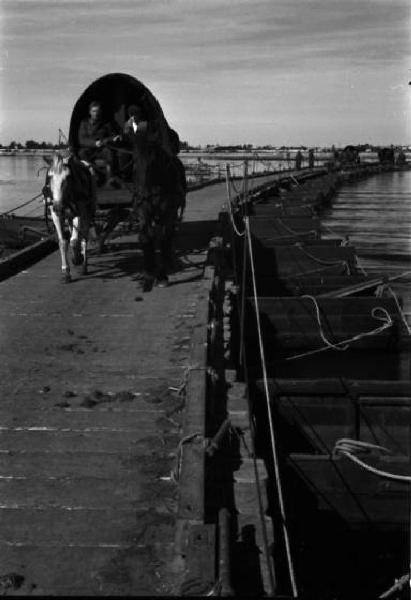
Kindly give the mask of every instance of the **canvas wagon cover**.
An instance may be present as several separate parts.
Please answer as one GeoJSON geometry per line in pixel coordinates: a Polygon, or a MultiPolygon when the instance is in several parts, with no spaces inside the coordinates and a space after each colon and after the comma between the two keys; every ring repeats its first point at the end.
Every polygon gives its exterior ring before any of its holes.
{"type": "Polygon", "coordinates": [[[127,107],[137,103],[141,105],[147,118],[160,134],[161,143],[165,151],[170,154],[174,154],[173,138],[178,134],[170,128],[165,118],[159,102],[145,85],[135,78],[129,75],[120,73],[113,73],[101,77],[88,86],[77,101],[72,112],[70,124],[69,139],[70,146],[75,150],[79,147],[78,136],[79,127],[82,120],[88,117],[90,101],[100,101],[103,109],[103,118],[117,123],[122,130],[127,117],[127,107]]]}

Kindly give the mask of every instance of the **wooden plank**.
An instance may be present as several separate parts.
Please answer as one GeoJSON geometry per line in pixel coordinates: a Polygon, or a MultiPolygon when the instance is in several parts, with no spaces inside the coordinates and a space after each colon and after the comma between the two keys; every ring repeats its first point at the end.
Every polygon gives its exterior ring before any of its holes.
{"type": "Polygon", "coordinates": [[[335,268],[341,271],[344,269],[344,261],[349,265],[352,273],[356,273],[356,253],[355,248],[348,246],[335,247],[321,246],[284,247],[280,246],[269,248],[265,246],[263,241],[254,244],[254,250],[255,268],[257,276],[267,274],[281,278],[309,272],[335,268]]]}
{"type": "Polygon", "coordinates": [[[329,291],[322,294],[321,293],[321,297],[345,297],[358,292],[364,291],[381,284],[394,281],[398,279],[402,278],[402,274],[394,276],[386,277],[368,278],[362,282],[346,286],[339,290],[334,292],[329,291]]]}
{"type": "MultiPolygon", "coordinates": [[[[378,377],[382,380],[401,380],[409,382],[410,362],[409,352],[395,351],[391,346],[387,348],[370,348],[362,349],[350,348],[343,354],[339,352],[328,350],[291,360],[285,358],[301,354],[301,350],[294,349],[282,351],[277,348],[272,349],[269,358],[266,350],[266,363],[268,376],[273,377],[295,379],[332,377],[374,379],[378,377]]],[[[248,353],[248,360],[249,376],[260,378],[262,374],[258,350],[248,353]]]]}
{"type": "Polygon", "coordinates": [[[409,402],[401,406],[393,406],[388,403],[384,406],[365,406],[360,402],[347,398],[307,397],[277,397],[273,402],[273,410],[276,412],[284,448],[289,452],[301,452],[304,447],[322,452],[326,449],[331,452],[337,440],[346,437],[380,445],[387,448],[396,455],[410,455],[410,406],[409,402]]]}
{"type": "MultiPolygon", "coordinates": [[[[51,432],[55,429],[76,432],[114,432],[119,431],[130,432],[135,431],[140,432],[147,427],[151,429],[155,426],[158,419],[166,416],[166,410],[149,409],[146,403],[146,409],[136,409],[127,411],[74,409],[62,407],[34,412],[23,405],[18,411],[19,421],[16,429],[16,412],[15,407],[6,405],[2,414],[2,420],[0,428],[1,434],[7,430],[22,431],[48,430],[51,432]]],[[[60,403],[65,404],[64,397],[60,403]]]]}
{"type": "MultiPolygon", "coordinates": [[[[333,315],[341,316],[345,315],[350,316],[369,315],[374,308],[378,307],[382,307],[395,317],[398,313],[398,308],[393,298],[357,297],[355,298],[324,298],[316,301],[322,314],[326,317],[333,315]]],[[[293,316],[315,315],[315,306],[313,302],[310,298],[298,297],[258,297],[258,304],[261,312],[271,317],[276,317],[281,314],[293,316]]],[[[249,302],[252,303],[254,299],[248,298],[249,302]]]]}
{"type": "Polygon", "coordinates": [[[259,205],[253,205],[250,209],[250,215],[259,218],[264,219],[268,217],[311,217],[314,213],[314,208],[310,205],[291,206],[287,205],[264,207],[264,205],[257,204],[259,205]]]}
{"type": "MultiPolygon", "coordinates": [[[[280,348],[292,348],[307,347],[313,344],[325,345],[322,339],[317,316],[314,312],[315,308],[311,302],[311,310],[308,306],[305,313],[305,307],[297,303],[284,306],[281,302],[276,303],[262,300],[260,304],[261,325],[265,342],[280,348]],[[280,312],[283,308],[285,312],[280,312]]],[[[364,333],[375,331],[382,325],[382,321],[372,316],[371,311],[366,312],[367,304],[363,303],[357,310],[364,309],[364,314],[352,314],[348,311],[351,307],[330,306],[328,312],[321,307],[321,324],[325,337],[334,343],[353,338],[364,333]]],[[[398,316],[382,303],[393,320],[398,322],[399,328],[391,326],[375,335],[365,336],[351,342],[358,347],[378,347],[386,345],[390,341],[397,340],[402,335],[404,340],[408,341],[408,336],[401,326],[401,321],[398,316]]],[[[252,345],[257,343],[258,335],[254,308],[250,305],[247,310],[245,328],[248,344],[252,345]]],[[[310,301],[306,299],[295,298],[297,301],[301,300],[310,301]]]]}
{"type": "Polygon", "coordinates": [[[121,476],[114,480],[89,477],[81,478],[63,478],[55,479],[45,477],[41,478],[4,479],[0,481],[0,494],[2,499],[2,507],[9,508],[38,508],[46,509],[52,507],[69,507],[73,509],[83,508],[98,509],[118,508],[129,509],[143,501],[154,500],[143,496],[145,491],[141,489],[141,484],[134,479],[124,480],[121,476]],[[28,482],[30,486],[30,495],[26,494],[28,482]]]}
{"type": "Polygon", "coordinates": [[[353,265],[355,253],[355,248],[351,246],[347,246],[335,248],[324,248],[321,246],[316,246],[315,243],[304,250],[310,253],[311,257],[304,253],[304,251],[297,247],[293,248],[276,248],[273,252],[280,268],[280,271],[283,263],[292,262],[297,262],[301,260],[307,259],[311,261],[324,261],[328,263],[339,260],[348,262],[353,265]]]}
{"type": "Polygon", "coordinates": [[[134,507],[122,510],[120,506],[113,509],[94,509],[85,508],[78,510],[71,510],[51,507],[47,509],[26,508],[20,509],[1,509],[0,514],[1,529],[0,534],[0,544],[8,544],[12,546],[51,546],[58,548],[66,546],[87,548],[109,546],[119,546],[128,547],[133,537],[143,544],[155,541],[153,529],[158,528],[161,532],[161,537],[157,541],[171,544],[174,540],[174,524],[171,516],[150,510],[138,513],[134,507]],[[26,526],[29,521],[31,525],[30,529],[26,526]]]}
{"type": "MultiPolygon", "coordinates": [[[[382,478],[366,471],[346,458],[333,459],[327,456],[291,454],[287,462],[301,480],[302,479],[315,495],[319,503],[318,507],[335,512],[345,521],[352,524],[360,524],[368,521],[377,526],[403,527],[409,518],[408,483],[382,478]]],[[[367,458],[366,462],[378,469],[399,474],[409,475],[409,459],[404,457],[388,460],[367,458]]]]}
{"type": "Polygon", "coordinates": [[[326,287],[341,287],[348,285],[370,281],[372,279],[364,274],[344,275],[339,275],[323,273],[316,274],[313,274],[298,276],[289,279],[289,284],[300,284],[301,286],[310,285],[316,285],[319,287],[323,285],[326,287]]]}
{"type": "Polygon", "coordinates": [[[182,438],[187,442],[181,448],[181,470],[179,484],[178,518],[192,520],[203,521],[205,512],[204,499],[204,477],[205,459],[204,446],[207,385],[206,375],[208,350],[207,337],[207,324],[209,316],[209,293],[213,285],[214,277],[214,269],[211,268],[207,273],[207,279],[203,284],[207,294],[205,292],[206,299],[200,305],[195,320],[195,328],[192,335],[190,355],[190,368],[187,379],[185,410],[182,438]]]}
{"type": "MultiPolygon", "coordinates": [[[[9,452],[0,453],[0,477],[31,478],[41,477],[62,478],[70,478],[91,476],[96,477],[116,478],[120,476],[135,478],[139,471],[139,466],[143,463],[149,464],[152,451],[149,446],[150,438],[146,438],[147,444],[132,448],[127,452],[78,452],[74,451],[61,453],[32,451],[19,451],[13,450],[9,452]]],[[[168,475],[175,463],[173,458],[160,455],[153,463],[164,475],[168,475]]],[[[153,436],[151,443],[157,438],[160,443],[160,437],[153,436]]]]}
{"type": "Polygon", "coordinates": [[[216,544],[216,536],[215,525],[210,524],[206,525],[202,524],[190,524],[189,527],[186,545],[184,551],[186,559],[184,579],[180,589],[181,596],[206,596],[212,589],[215,584],[216,577],[215,566],[216,544]]]}
{"type": "MultiPolygon", "coordinates": [[[[302,324],[305,330],[304,333],[299,332],[297,326],[294,331],[290,332],[287,322],[283,331],[272,332],[271,337],[265,330],[264,339],[264,343],[266,347],[266,356],[268,359],[282,356],[285,350],[312,350],[321,349],[334,351],[326,345],[316,329],[308,329],[310,323],[302,324]]],[[[352,339],[363,332],[371,330],[371,327],[365,328],[361,326],[350,328],[342,327],[326,331],[329,341],[335,344],[350,340],[349,347],[359,349],[385,349],[389,348],[393,351],[393,343],[392,336],[386,331],[381,332],[377,335],[362,337],[358,339],[352,339]]],[[[258,338],[256,333],[254,338],[248,337],[247,344],[252,348],[258,348],[258,338]]],[[[348,358],[346,349],[344,360],[348,358]]],[[[362,320],[359,325],[364,325],[362,320]]]]}
{"type": "Polygon", "coordinates": [[[282,233],[277,234],[258,237],[259,241],[267,248],[287,245],[288,246],[293,246],[298,243],[310,251],[310,248],[314,243],[316,247],[328,247],[332,248],[341,246],[343,240],[339,238],[318,239],[311,236],[302,237],[297,235],[282,233]]]}
{"type": "MultiPolygon", "coordinates": [[[[92,452],[123,453],[134,448],[148,436],[155,436],[160,434],[159,426],[153,423],[152,427],[134,431],[86,432],[76,432],[59,429],[45,431],[9,430],[3,431],[0,437],[0,451],[10,451],[14,452],[27,450],[34,447],[37,451],[59,453],[75,451],[79,453],[92,452]]],[[[175,432],[179,429],[174,427],[175,432]]]]}
{"type": "MultiPolygon", "coordinates": [[[[277,278],[266,276],[259,277],[257,281],[257,292],[260,297],[269,296],[280,296],[280,291],[284,290],[286,296],[308,294],[316,296],[328,291],[337,290],[346,285],[357,284],[368,280],[367,276],[359,275],[343,275],[339,276],[325,275],[321,276],[317,275],[316,277],[311,276],[299,277],[280,282],[277,278]]],[[[252,290],[252,285],[249,280],[247,283],[247,294],[250,294],[252,290]]]]}
{"type": "MultiPolygon", "coordinates": [[[[388,396],[392,395],[408,397],[410,393],[411,381],[385,380],[366,379],[361,380],[334,378],[327,378],[315,379],[303,378],[291,380],[278,378],[269,380],[269,388],[272,393],[276,393],[280,392],[283,395],[306,395],[310,394],[317,395],[346,395],[348,391],[361,396],[388,396]]],[[[264,385],[262,380],[256,380],[257,388],[263,390],[264,385]]]]}
{"type": "Polygon", "coordinates": [[[153,557],[163,563],[172,559],[172,546],[148,546],[131,541],[128,548],[114,546],[114,547],[57,548],[52,546],[11,546],[1,543],[2,573],[18,573],[24,577],[24,584],[16,593],[24,596],[34,594],[40,596],[132,596],[137,591],[139,595],[150,597],[165,592],[155,574],[159,564],[153,562],[153,557]]]}
{"type": "Polygon", "coordinates": [[[311,217],[298,217],[300,216],[278,218],[272,217],[273,218],[267,217],[262,218],[257,215],[252,215],[250,218],[250,227],[252,232],[257,234],[259,232],[269,232],[270,230],[277,229],[281,230],[285,232],[287,227],[295,231],[303,231],[310,230],[321,231],[321,222],[319,218],[311,217]]]}

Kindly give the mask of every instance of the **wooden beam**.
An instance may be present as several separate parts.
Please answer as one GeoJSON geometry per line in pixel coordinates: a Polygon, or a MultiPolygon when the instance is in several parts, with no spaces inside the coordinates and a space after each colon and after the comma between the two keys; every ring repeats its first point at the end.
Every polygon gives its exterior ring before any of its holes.
{"type": "Polygon", "coordinates": [[[395,281],[402,278],[406,275],[411,274],[411,271],[407,271],[405,272],[394,276],[388,277],[380,277],[372,279],[344,287],[338,290],[330,291],[320,294],[320,297],[325,298],[329,298],[344,297],[375,287],[384,283],[395,281]]]}
{"type": "MultiPolygon", "coordinates": [[[[381,478],[365,470],[344,457],[333,459],[327,456],[291,454],[288,460],[289,465],[297,476],[317,498],[318,508],[333,512],[353,527],[366,525],[391,529],[402,530],[409,519],[409,483],[381,478]]],[[[366,462],[378,469],[399,474],[409,475],[409,457],[396,457],[392,460],[368,458],[366,462]]]]}
{"type": "MultiPolygon", "coordinates": [[[[384,397],[388,395],[407,398],[410,394],[411,386],[411,381],[364,379],[359,380],[343,378],[315,378],[287,379],[278,378],[269,380],[269,389],[273,394],[288,395],[323,395],[344,396],[350,393],[366,398],[367,396],[374,397],[384,397]]],[[[260,379],[256,381],[257,388],[263,389],[263,381],[260,379]]]]}

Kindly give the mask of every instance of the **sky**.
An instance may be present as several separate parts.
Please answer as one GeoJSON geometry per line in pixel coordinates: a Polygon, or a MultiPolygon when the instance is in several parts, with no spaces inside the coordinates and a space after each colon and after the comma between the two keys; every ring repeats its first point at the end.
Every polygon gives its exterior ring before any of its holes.
{"type": "Polygon", "coordinates": [[[320,146],[364,143],[381,144],[411,144],[411,85],[410,0],[0,0],[0,143],[33,139],[57,142],[59,127],[67,134],[73,105],[86,87],[100,76],[113,72],[128,73],[143,82],[158,99],[168,122],[179,134],[181,139],[195,145],[214,144],[295,145],[320,146]]]}

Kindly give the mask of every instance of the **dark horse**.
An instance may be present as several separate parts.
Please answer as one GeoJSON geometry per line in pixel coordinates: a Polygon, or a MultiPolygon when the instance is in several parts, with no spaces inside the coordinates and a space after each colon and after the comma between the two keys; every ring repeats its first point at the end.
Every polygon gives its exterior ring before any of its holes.
{"type": "Polygon", "coordinates": [[[168,284],[168,274],[173,262],[173,239],[179,211],[181,217],[184,210],[186,187],[184,167],[177,157],[169,155],[158,144],[151,147],[145,147],[143,152],[141,147],[135,146],[133,150],[134,166],[133,174],[134,190],[134,210],[139,229],[139,238],[143,253],[143,271],[140,278],[142,289],[149,290],[155,282],[162,288],[168,284]]]}

